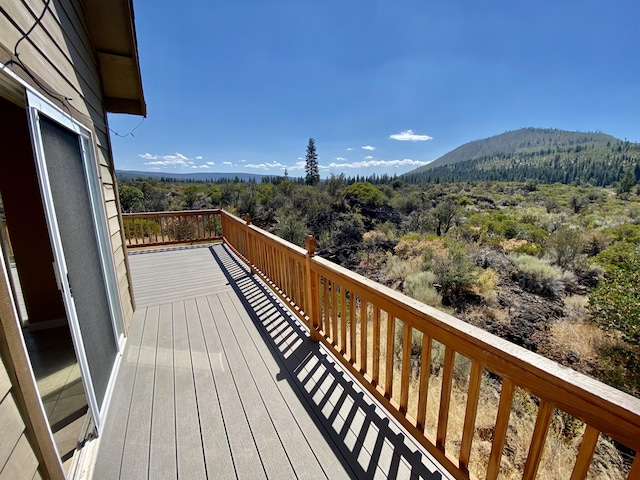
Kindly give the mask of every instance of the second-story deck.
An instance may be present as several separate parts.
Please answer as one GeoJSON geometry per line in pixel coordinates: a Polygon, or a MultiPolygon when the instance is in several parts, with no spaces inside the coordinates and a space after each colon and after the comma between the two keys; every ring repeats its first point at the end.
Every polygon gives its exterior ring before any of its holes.
{"type": "Polygon", "coordinates": [[[94,479],[227,478],[454,478],[422,449],[320,343],[309,340],[309,329],[223,244],[216,245],[135,252],[129,257],[137,306],[101,440],[94,472],[94,479]]]}

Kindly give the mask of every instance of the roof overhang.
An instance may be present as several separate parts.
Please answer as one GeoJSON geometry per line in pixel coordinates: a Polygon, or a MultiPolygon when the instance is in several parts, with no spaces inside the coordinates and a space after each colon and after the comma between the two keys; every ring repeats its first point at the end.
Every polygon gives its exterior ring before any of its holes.
{"type": "Polygon", "coordinates": [[[94,45],[99,63],[104,92],[104,104],[107,111],[113,113],[125,113],[146,116],[146,105],[143,94],[132,0],[83,0],[89,32],[94,45]]]}

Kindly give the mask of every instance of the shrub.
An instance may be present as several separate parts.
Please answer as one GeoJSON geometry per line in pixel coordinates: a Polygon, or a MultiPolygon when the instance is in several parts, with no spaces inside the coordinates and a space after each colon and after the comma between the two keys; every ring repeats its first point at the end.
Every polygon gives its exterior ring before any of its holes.
{"type": "Polygon", "coordinates": [[[423,255],[423,269],[432,271],[436,275],[438,283],[440,284],[443,297],[451,296],[466,290],[469,290],[474,283],[477,275],[477,268],[474,262],[469,257],[464,250],[462,246],[454,245],[447,250],[445,254],[434,254],[430,260],[428,255],[423,255]]]}
{"type": "Polygon", "coordinates": [[[373,206],[380,206],[386,201],[383,193],[377,188],[369,182],[355,182],[344,190],[343,195],[348,201],[373,206]]]}
{"type": "Polygon", "coordinates": [[[423,271],[406,276],[403,286],[404,293],[413,298],[421,302],[436,308],[442,307],[442,297],[437,291],[434,286],[436,282],[436,276],[433,272],[423,271]]]}
{"type": "Polygon", "coordinates": [[[407,261],[396,256],[392,256],[387,259],[385,267],[385,273],[390,279],[395,280],[404,281],[409,276],[420,271],[417,262],[407,261]]]}
{"type": "Polygon", "coordinates": [[[561,227],[549,236],[547,243],[549,248],[549,253],[552,259],[553,263],[564,269],[580,270],[584,268],[586,256],[582,254],[585,244],[583,236],[578,230],[568,227],[561,227]]]}
{"type": "Polygon", "coordinates": [[[513,253],[509,255],[515,269],[514,274],[516,279],[524,289],[534,293],[552,296],[553,297],[557,296],[564,291],[566,278],[563,278],[563,272],[559,267],[548,264],[546,261],[529,255],[517,254],[513,253]]]}

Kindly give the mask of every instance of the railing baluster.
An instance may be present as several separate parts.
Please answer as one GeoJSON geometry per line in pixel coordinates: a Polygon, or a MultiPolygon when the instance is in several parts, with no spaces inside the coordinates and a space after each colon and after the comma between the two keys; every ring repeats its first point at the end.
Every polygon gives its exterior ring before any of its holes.
{"type": "Polygon", "coordinates": [[[346,317],[346,292],[344,286],[340,285],[340,345],[340,349],[342,354],[346,354],[347,349],[347,345],[346,341],[347,333],[346,326],[347,328],[346,317]]]}
{"type": "Polygon", "coordinates": [[[368,303],[364,297],[360,295],[360,368],[363,373],[367,372],[367,356],[368,326],[368,303]]]}
{"type": "Polygon", "coordinates": [[[390,399],[393,392],[393,370],[394,348],[395,326],[395,318],[389,313],[387,313],[387,331],[385,359],[386,360],[385,371],[385,396],[390,399]]]}
{"type": "Polygon", "coordinates": [[[583,434],[582,442],[580,448],[572,474],[571,480],[584,480],[588,473],[594,453],[596,448],[600,433],[597,429],[587,425],[583,434]]]}
{"type": "Polygon", "coordinates": [[[479,362],[473,361],[471,367],[467,397],[467,401],[459,459],[460,467],[463,471],[468,472],[471,449],[475,428],[475,424],[478,406],[481,381],[482,377],[482,367],[479,362]]]}
{"type": "Polygon", "coordinates": [[[373,311],[373,341],[372,364],[372,383],[375,387],[379,384],[380,342],[380,311],[378,306],[374,304],[373,311]]]}
{"type": "Polygon", "coordinates": [[[332,333],[332,337],[334,345],[338,348],[339,342],[338,321],[337,288],[335,281],[331,280],[331,311],[332,333]]]}
{"type": "Polygon", "coordinates": [[[450,402],[452,389],[453,373],[455,358],[455,352],[452,347],[446,345],[445,350],[441,394],[438,421],[436,442],[436,446],[444,451],[445,447],[448,424],[450,402]]]}
{"type": "Polygon", "coordinates": [[[547,436],[549,426],[554,409],[551,403],[542,400],[538,412],[528,455],[524,469],[523,480],[534,480],[537,472],[547,436]]]}
{"type": "Polygon", "coordinates": [[[328,282],[326,277],[322,277],[323,291],[323,327],[324,333],[328,338],[332,338],[331,336],[329,316],[328,282]]]}
{"type": "Polygon", "coordinates": [[[514,385],[509,379],[503,378],[502,387],[499,404],[497,417],[493,435],[492,446],[487,468],[487,472],[486,476],[487,480],[495,480],[498,475],[508,427],[511,409],[514,390],[514,385]]]}
{"type": "Polygon", "coordinates": [[[403,414],[407,413],[409,387],[412,349],[412,330],[410,326],[407,322],[403,322],[403,348],[402,353],[401,376],[400,410],[403,414]]]}
{"type": "Polygon", "coordinates": [[[628,475],[626,480],[637,480],[640,476],[640,454],[636,451],[635,457],[628,475]]]}
{"type": "Polygon", "coordinates": [[[349,354],[351,363],[355,365],[357,358],[356,345],[357,347],[357,332],[356,334],[357,327],[356,308],[357,304],[356,297],[355,293],[351,290],[349,292],[349,333],[350,345],[349,354]]]}
{"type": "Polygon", "coordinates": [[[421,361],[419,385],[419,393],[417,417],[417,426],[420,431],[424,432],[426,425],[426,412],[428,400],[429,384],[430,378],[431,360],[432,340],[429,335],[423,332],[422,341],[421,361]]]}

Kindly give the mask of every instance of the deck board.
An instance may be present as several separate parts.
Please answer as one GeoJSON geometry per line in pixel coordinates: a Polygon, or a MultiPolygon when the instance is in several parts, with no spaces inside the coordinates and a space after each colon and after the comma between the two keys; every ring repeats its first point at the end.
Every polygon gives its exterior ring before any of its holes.
{"type": "Polygon", "coordinates": [[[153,394],[155,374],[156,349],[158,329],[159,306],[154,306],[147,309],[138,358],[134,387],[132,393],[123,454],[122,459],[121,472],[125,472],[133,478],[148,478],[149,452],[151,430],[151,416],[153,404],[153,394]]]}
{"type": "Polygon", "coordinates": [[[186,479],[215,478],[450,478],[406,435],[319,344],[310,342],[306,330],[286,307],[221,244],[208,247],[137,253],[130,257],[137,306],[99,448],[94,478],[182,478],[186,479]]]}
{"type": "Polygon", "coordinates": [[[149,478],[160,479],[167,479],[174,478],[177,470],[175,420],[174,421],[175,403],[173,347],[173,317],[171,304],[160,305],[159,312],[157,346],[155,368],[155,380],[154,384],[152,417],[149,460],[149,478]]]}
{"type": "Polygon", "coordinates": [[[176,443],[178,465],[178,477],[183,478],[206,478],[205,466],[200,435],[199,404],[196,394],[189,337],[189,331],[195,329],[193,315],[186,302],[174,302],[173,307],[174,329],[174,359],[175,393],[176,443]]]}
{"type": "Polygon", "coordinates": [[[221,355],[217,352],[208,353],[202,326],[203,323],[213,323],[213,317],[203,296],[195,300],[200,322],[197,328],[189,328],[191,352],[194,368],[194,379],[198,397],[209,399],[205,402],[200,402],[199,407],[200,422],[207,427],[201,430],[203,447],[207,472],[216,472],[218,478],[234,478],[235,471],[226,428],[221,412],[220,402],[214,377],[222,364],[221,355]]]}

